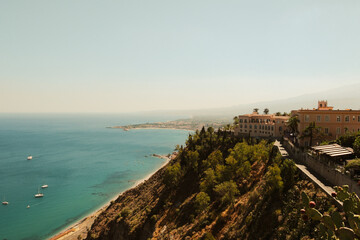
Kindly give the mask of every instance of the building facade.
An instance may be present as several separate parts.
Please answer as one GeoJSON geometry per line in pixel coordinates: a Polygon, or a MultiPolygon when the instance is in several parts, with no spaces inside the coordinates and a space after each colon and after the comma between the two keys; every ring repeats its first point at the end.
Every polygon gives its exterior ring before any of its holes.
{"type": "Polygon", "coordinates": [[[234,131],[236,135],[240,135],[253,137],[276,138],[281,138],[286,130],[286,122],[289,118],[289,116],[277,116],[273,114],[259,114],[258,112],[254,112],[251,114],[239,115],[239,124],[235,127],[234,131]]]}
{"type": "MultiPolygon", "coordinates": [[[[315,139],[312,145],[319,143],[324,140],[334,140],[340,136],[345,134],[349,132],[355,132],[360,131],[360,110],[344,109],[346,110],[334,110],[333,107],[329,107],[326,101],[318,101],[318,109],[306,109],[294,110],[291,112],[291,116],[297,116],[299,120],[298,126],[298,130],[301,135],[310,123],[314,122],[318,130],[321,134],[320,139],[315,139]]],[[[309,139],[305,138],[298,138],[300,145],[305,146],[309,146],[309,139]]]]}

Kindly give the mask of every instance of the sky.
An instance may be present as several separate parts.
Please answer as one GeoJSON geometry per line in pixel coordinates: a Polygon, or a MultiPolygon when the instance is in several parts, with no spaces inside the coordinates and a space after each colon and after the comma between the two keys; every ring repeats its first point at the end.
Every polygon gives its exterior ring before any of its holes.
{"type": "Polygon", "coordinates": [[[270,0],[235,1],[191,0],[174,1],[170,0],[132,1],[114,0],[0,0],[0,112],[135,112],[140,111],[215,108],[278,99],[335,88],[360,82],[360,1],[356,0],[270,0]]]}

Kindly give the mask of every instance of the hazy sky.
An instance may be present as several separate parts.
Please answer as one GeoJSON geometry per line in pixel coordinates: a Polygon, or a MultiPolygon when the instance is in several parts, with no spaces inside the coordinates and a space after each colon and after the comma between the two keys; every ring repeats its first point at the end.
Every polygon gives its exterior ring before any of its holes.
{"type": "Polygon", "coordinates": [[[183,0],[179,1],[165,0],[138,1],[83,0],[0,0],[0,112],[121,112],[166,109],[191,109],[227,106],[288,97],[360,82],[360,1],[302,0],[223,1],[201,0],[183,0]]]}

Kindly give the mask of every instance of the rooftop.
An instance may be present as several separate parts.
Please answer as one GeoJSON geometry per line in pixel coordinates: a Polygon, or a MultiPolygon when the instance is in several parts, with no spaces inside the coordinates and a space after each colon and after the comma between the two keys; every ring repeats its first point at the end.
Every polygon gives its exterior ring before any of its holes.
{"type": "Polygon", "coordinates": [[[331,157],[337,157],[349,155],[352,155],[354,152],[352,148],[346,148],[341,146],[337,144],[332,144],[328,145],[324,145],[320,146],[312,147],[312,151],[313,150],[319,154],[323,154],[327,155],[331,157]]]}

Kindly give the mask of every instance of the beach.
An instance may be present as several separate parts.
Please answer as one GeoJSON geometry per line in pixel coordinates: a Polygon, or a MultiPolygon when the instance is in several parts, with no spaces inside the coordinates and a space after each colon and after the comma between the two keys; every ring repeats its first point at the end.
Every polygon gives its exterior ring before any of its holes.
{"type": "MultiPolygon", "coordinates": [[[[117,196],[116,196],[108,202],[101,207],[80,220],[48,239],[51,240],[72,240],[85,239],[88,231],[99,214],[100,214],[114,201],[122,194],[128,190],[120,192],[117,196]]],[[[163,164],[157,169],[142,179],[135,182],[133,186],[127,190],[137,187],[137,186],[145,181],[151,177],[155,173],[160,169],[166,166],[170,160],[176,156],[176,153],[169,155],[163,155],[153,154],[152,156],[163,159],[165,160],[163,164]]]]}

